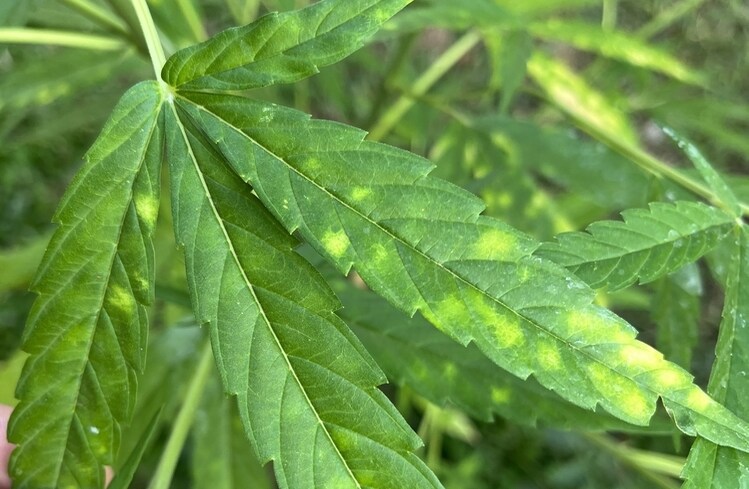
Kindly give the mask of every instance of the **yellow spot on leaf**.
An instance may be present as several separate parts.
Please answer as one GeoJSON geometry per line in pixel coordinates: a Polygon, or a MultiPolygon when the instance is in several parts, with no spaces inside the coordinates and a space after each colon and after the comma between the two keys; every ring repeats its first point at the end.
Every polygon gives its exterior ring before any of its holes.
{"type": "Polygon", "coordinates": [[[474,251],[479,257],[489,259],[500,259],[507,256],[516,245],[517,241],[515,237],[508,233],[497,229],[490,229],[483,232],[477,241],[474,246],[474,251]]]}
{"type": "Polygon", "coordinates": [[[610,409],[613,406],[622,411],[623,415],[633,420],[644,422],[651,416],[651,404],[648,399],[641,391],[635,382],[622,376],[603,365],[595,363],[587,366],[587,371],[590,378],[593,382],[600,393],[606,397],[610,409]]]}
{"type": "Polygon", "coordinates": [[[541,340],[537,346],[537,357],[540,365],[547,370],[559,370],[562,366],[562,361],[560,353],[557,347],[551,341],[541,340]]]}
{"type": "Polygon", "coordinates": [[[695,386],[688,395],[687,400],[687,405],[694,410],[699,412],[707,410],[714,402],[706,393],[695,386]]]}
{"type": "Polygon", "coordinates": [[[330,231],[326,232],[322,238],[322,243],[325,249],[335,258],[342,258],[350,246],[350,242],[346,234],[341,230],[336,232],[330,231]]]}
{"type": "Polygon", "coordinates": [[[495,336],[500,346],[504,348],[514,347],[522,345],[525,341],[520,319],[517,316],[508,314],[504,315],[498,315],[495,320],[495,326],[494,330],[495,336]]]}
{"type": "Polygon", "coordinates": [[[457,368],[454,363],[451,362],[444,365],[444,374],[445,378],[449,380],[453,380],[456,378],[457,374],[457,368]]]}
{"type": "Polygon", "coordinates": [[[659,390],[663,391],[677,388],[691,383],[690,375],[685,372],[671,368],[657,371],[654,376],[656,384],[658,385],[659,390]]]}
{"type": "Polygon", "coordinates": [[[135,308],[135,302],[133,296],[121,286],[117,285],[111,285],[107,299],[108,305],[115,308],[128,313],[135,308]]]}
{"type": "Polygon", "coordinates": [[[351,198],[355,201],[361,201],[369,197],[372,193],[371,189],[363,187],[354,187],[351,192],[351,198]]]}
{"type": "Polygon", "coordinates": [[[496,404],[504,404],[510,401],[511,394],[510,390],[506,388],[501,388],[494,386],[491,389],[491,397],[492,401],[496,404]]]}
{"type": "Polygon", "coordinates": [[[152,228],[155,226],[158,215],[159,203],[153,196],[147,195],[137,195],[134,200],[136,211],[139,216],[148,226],[152,228]]]}
{"type": "Polygon", "coordinates": [[[652,370],[663,364],[663,359],[662,354],[653,348],[643,343],[635,343],[633,344],[625,345],[620,352],[620,359],[625,363],[638,366],[644,369],[642,370],[652,370]]]}

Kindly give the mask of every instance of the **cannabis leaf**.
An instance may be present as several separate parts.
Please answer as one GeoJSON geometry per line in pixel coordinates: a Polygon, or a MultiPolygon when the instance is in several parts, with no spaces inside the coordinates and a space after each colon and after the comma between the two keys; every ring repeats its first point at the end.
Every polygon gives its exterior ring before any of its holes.
{"type": "Polygon", "coordinates": [[[636,282],[646,283],[677,270],[686,264],[694,262],[717,245],[730,230],[735,222],[733,217],[715,208],[700,203],[679,202],[675,204],[651,203],[649,210],[634,209],[621,212],[625,222],[613,221],[604,221],[591,224],[585,232],[564,233],[556,237],[556,242],[543,244],[536,254],[566,267],[592,287],[597,288],[606,286],[611,290],[621,289],[636,282]]]}
{"type": "Polygon", "coordinates": [[[16,488],[40,488],[97,487],[103,485],[103,464],[112,464],[120,439],[120,425],[128,420],[135,401],[136,372],[142,369],[147,336],[147,318],[145,306],[151,302],[154,270],[151,237],[158,212],[162,132],[159,116],[161,97],[154,81],[135,85],[123,96],[96,142],[86,156],[87,162],[67,191],[55,216],[59,226],[51,240],[32,289],[39,293],[25,330],[24,349],[31,354],[17,388],[17,395],[21,401],[12,416],[9,428],[10,440],[18,444],[10,462],[16,488]]]}
{"type": "MultiPolygon", "coordinates": [[[[732,260],[728,265],[728,276],[725,302],[714,364],[708,388],[708,392],[716,399],[746,419],[749,415],[746,407],[749,402],[749,364],[746,349],[749,344],[749,265],[749,230],[743,225],[736,228],[732,245],[732,260]]],[[[742,487],[749,482],[749,457],[747,453],[719,446],[699,437],[693,446],[683,475],[687,480],[685,488],[707,488],[742,487]]]]}
{"type": "Polygon", "coordinates": [[[539,385],[533,378],[521,380],[496,366],[473,345],[463,347],[418,317],[408,318],[373,293],[342,285],[335,290],[344,304],[341,314],[389,377],[399,384],[406,385],[435,404],[456,406],[477,419],[489,421],[497,415],[514,422],[531,426],[538,425],[589,430],[640,430],[604,413],[597,413],[579,408],[539,385]]]}
{"type": "Polygon", "coordinates": [[[749,448],[746,425],[693,385],[689,373],[663,359],[659,352],[635,340],[634,328],[605,309],[592,305],[593,293],[587,286],[553,263],[530,255],[538,244],[505,224],[479,215],[484,206],[474,196],[446,182],[428,177],[431,165],[413,154],[380,144],[363,141],[364,132],[344,125],[315,119],[294,110],[237,96],[181,92],[175,100],[183,119],[190,120],[232,169],[251,185],[260,199],[290,233],[296,231],[345,274],[354,264],[367,285],[409,314],[420,310],[429,321],[464,345],[472,341],[495,363],[523,379],[533,373],[541,384],[581,407],[592,409],[598,404],[617,417],[635,424],[648,424],[659,395],[681,429],[733,447],[749,448]]]}
{"type": "Polygon", "coordinates": [[[167,61],[162,73],[162,78],[173,86],[183,90],[206,89],[239,90],[297,81],[317,73],[319,68],[339,61],[360,48],[366,39],[372,36],[381,24],[413,0],[329,0],[316,3],[299,11],[269,14],[246,26],[225,30],[210,40],[178,52],[167,61]]]}
{"type": "Polygon", "coordinates": [[[346,326],[333,312],[340,305],[314,268],[293,252],[294,241],[268,214],[242,181],[232,174],[215,155],[216,149],[186,114],[180,114],[182,103],[169,106],[166,127],[169,148],[175,230],[179,242],[184,248],[189,286],[196,316],[202,323],[210,325],[213,350],[227,392],[237,396],[241,416],[261,462],[275,460],[274,468],[280,487],[304,488],[323,487],[441,487],[436,478],[413,453],[421,442],[377,387],[386,378],[346,326]]]}

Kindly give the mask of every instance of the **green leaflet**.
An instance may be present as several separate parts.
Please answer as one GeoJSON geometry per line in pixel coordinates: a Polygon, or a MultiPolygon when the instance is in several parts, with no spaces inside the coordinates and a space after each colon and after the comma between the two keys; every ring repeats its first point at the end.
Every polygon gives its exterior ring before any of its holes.
{"type": "Polygon", "coordinates": [[[183,102],[178,98],[178,107],[170,105],[167,120],[175,232],[185,252],[188,281],[195,314],[201,323],[209,324],[215,357],[226,390],[237,397],[241,417],[261,462],[275,460],[274,468],[280,487],[299,488],[333,487],[424,488],[442,487],[423,463],[412,453],[421,442],[382,393],[374,387],[386,379],[351,332],[332,311],[339,307],[338,301],[315,270],[291,249],[296,241],[283,231],[246,187],[214,154],[215,148],[203,138],[203,127],[195,127],[182,111],[183,102]]]}
{"type": "Polygon", "coordinates": [[[537,383],[534,379],[521,380],[496,366],[473,345],[462,347],[418,317],[408,318],[374,294],[354,288],[347,284],[336,289],[344,305],[340,315],[352,328],[391,380],[401,385],[407,385],[420,395],[441,406],[454,405],[475,418],[490,421],[497,415],[516,423],[532,426],[538,425],[591,431],[606,430],[624,431],[638,429],[604,413],[594,413],[571,404],[537,383]]]}
{"type": "Polygon", "coordinates": [[[32,289],[39,294],[28,320],[23,349],[31,354],[17,388],[21,402],[12,417],[9,428],[10,440],[19,445],[13,453],[11,467],[15,488],[38,488],[99,487],[103,486],[103,465],[112,463],[119,443],[121,424],[128,422],[135,400],[136,372],[142,369],[147,336],[147,316],[144,307],[152,301],[154,275],[151,236],[158,212],[162,134],[159,119],[160,93],[155,82],[145,82],[135,86],[124,95],[98,139],[87,155],[87,161],[66,193],[54,220],[60,225],[51,240],[32,289]]]}
{"type": "Polygon", "coordinates": [[[173,87],[192,90],[241,90],[297,81],[318,73],[319,68],[340,61],[361,47],[366,40],[374,34],[381,24],[413,0],[329,0],[316,3],[304,9],[286,13],[269,14],[246,26],[225,30],[210,40],[178,52],[168,60],[162,72],[163,79],[173,87]]]}
{"type": "Polygon", "coordinates": [[[602,221],[591,224],[585,232],[564,233],[556,237],[556,242],[543,244],[536,254],[566,267],[592,287],[597,288],[607,286],[611,291],[623,288],[636,282],[647,283],[676,270],[688,263],[694,262],[717,245],[730,230],[735,221],[732,217],[717,209],[700,203],[679,202],[675,204],[652,203],[649,210],[633,209],[622,212],[625,221],[602,221]]]}
{"type": "MultiPolygon", "coordinates": [[[[732,261],[728,264],[728,276],[725,302],[714,364],[708,388],[708,392],[718,400],[744,418],[749,417],[749,354],[747,350],[749,342],[749,231],[745,224],[735,230],[732,261]]],[[[749,483],[749,454],[728,448],[718,446],[700,437],[692,448],[683,475],[687,480],[684,489],[702,489],[745,488],[749,483]]]]}
{"type": "Polygon", "coordinates": [[[368,286],[411,315],[419,310],[429,321],[464,345],[472,341],[495,363],[523,379],[533,374],[541,384],[581,407],[592,409],[598,404],[617,417],[635,424],[648,424],[659,395],[683,432],[702,435],[721,444],[749,449],[749,432],[745,424],[693,385],[689,373],[664,360],[656,350],[635,340],[635,329],[609,311],[592,305],[593,293],[587,286],[553,263],[531,255],[537,244],[511,227],[479,215],[484,205],[470,194],[446,182],[427,177],[432,165],[414,155],[385,145],[363,141],[364,132],[344,125],[315,119],[294,110],[235,96],[185,93],[175,99],[178,106],[245,181],[251,183],[258,196],[289,232],[297,231],[343,273],[355,266],[368,286]]]}
{"type": "Polygon", "coordinates": [[[683,150],[716,195],[720,202],[735,217],[739,219],[742,215],[741,205],[736,196],[724,179],[707,160],[702,154],[699,149],[688,140],[670,128],[664,128],[664,132],[675,141],[682,150],[683,150]]]}

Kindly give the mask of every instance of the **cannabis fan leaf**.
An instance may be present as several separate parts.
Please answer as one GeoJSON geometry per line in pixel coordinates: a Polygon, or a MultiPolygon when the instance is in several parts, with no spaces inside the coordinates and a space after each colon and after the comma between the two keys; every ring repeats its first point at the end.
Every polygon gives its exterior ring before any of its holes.
{"type": "MultiPolygon", "coordinates": [[[[543,411],[513,418],[534,424],[541,415],[567,426],[583,419],[589,428],[650,424],[659,398],[682,432],[700,437],[707,450],[739,454],[749,450],[749,425],[695,386],[691,375],[636,338],[636,330],[617,315],[595,304],[592,286],[616,288],[658,278],[703,256],[736,225],[735,217],[701,204],[652,205],[649,211],[626,211],[624,223],[595,223],[588,232],[560,236],[556,243],[543,245],[503,222],[483,215],[484,203],[469,192],[430,175],[432,163],[409,152],[366,140],[366,133],[349,125],[314,119],[300,111],[256,99],[254,89],[303,80],[354,52],[411,0],[323,0],[296,12],[266,15],[248,26],[225,30],[208,41],[179,51],[165,62],[154,54],[155,27],[145,40],[162,80],[138,84],[123,96],[63,200],[55,219],[59,223],[39,270],[34,289],[39,295],[29,319],[24,348],[30,353],[17,393],[21,401],[11,420],[10,437],[17,445],[11,468],[17,488],[103,487],[104,469],[114,461],[122,428],[132,416],[138,373],[144,367],[149,306],[155,289],[151,238],[159,211],[161,171],[168,170],[174,237],[183,257],[194,319],[210,332],[213,355],[226,399],[210,398],[204,408],[212,416],[237,413],[257,461],[270,462],[282,488],[440,488],[440,482],[415,453],[422,442],[378,387],[388,379],[337,312],[342,306],[326,281],[296,249],[301,238],[346,276],[354,268],[371,290],[411,317],[418,313],[440,331],[425,331],[421,318],[403,322],[401,332],[346,312],[393,380],[411,383],[436,402],[451,399],[476,416],[512,415],[505,403],[510,388],[543,411]],[[439,386],[439,375],[489,370],[490,378],[462,391],[453,379],[439,386]],[[404,356],[424,357],[424,372],[389,359],[384,345],[404,356]],[[433,358],[444,353],[463,357],[453,364],[433,358]]],[[[745,289],[745,262],[729,287],[732,302],[745,289]]],[[[237,427],[226,424],[216,449],[227,451],[237,427]]],[[[719,400],[739,409],[722,389],[712,388],[719,400]]],[[[217,468],[225,482],[232,480],[233,465],[217,468]]],[[[743,316],[728,312],[729,331],[743,316]]],[[[720,366],[730,341],[721,336],[720,366]]]]}

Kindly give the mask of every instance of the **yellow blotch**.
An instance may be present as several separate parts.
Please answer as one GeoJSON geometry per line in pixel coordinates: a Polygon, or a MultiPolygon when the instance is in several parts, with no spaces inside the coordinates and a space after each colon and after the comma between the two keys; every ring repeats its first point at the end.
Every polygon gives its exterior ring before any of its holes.
{"type": "Polygon", "coordinates": [[[657,372],[654,376],[655,383],[656,383],[661,391],[677,388],[691,383],[688,373],[673,369],[665,369],[657,372]]]}
{"type": "Polygon", "coordinates": [[[624,415],[635,420],[643,420],[650,416],[650,404],[648,398],[639,390],[634,382],[621,376],[603,365],[595,363],[588,366],[587,371],[596,388],[606,397],[609,403],[614,405],[623,412],[624,415]]]}
{"type": "Polygon", "coordinates": [[[135,308],[135,302],[133,297],[129,292],[119,285],[111,285],[107,299],[108,304],[112,307],[128,313],[135,308]]]}
{"type": "Polygon", "coordinates": [[[506,315],[500,315],[496,317],[495,322],[494,334],[500,346],[504,348],[514,347],[522,345],[525,341],[520,319],[516,316],[508,314],[506,315]]]}
{"type": "Polygon", "coordinates": [[[346,234],[342,230],[336,232],[330,231],[326,232],[322,238],[322,245],[334,258],[342,258],[351,244],[346,234]]]}
{"type": "Polygon", "coordinates": [[[492,386],[491,391],[491,397],[492,401],[496,404],[504,404],[509,402],[511,396],[511,392],[509,389],[492,386]]]}
{"type": "Polygon", "coordinates": [[[699,412],[707,410],[714,402],[705,392],[694,386],[691,391],[688,395],[687,400],[687,405],[694,410],[699,412]]]}
{"type": "Polygon", "coordinates": [[[497,206],[502,209],[506,209],[510,207],[513,203],[513,199],[512,195],[506,192],[501,192],[496,196],[495,201],[497,206]]]}
{"type": "Polygon", "coordinates": [[[457,368],[455,364],[451,362],[447,363],[444,367],[444,374],[445,378],[449,380],[453,380],[456,378],[457,374],[457,368]]]}
{"type": "Polygon", "coordinates": [[[547,370],[559,370],[562,366],[562,362],[561,355],[558,348],[551,341],[541,340],[537,347],[537,357],[540,365],[547,370]]]}
{"type": "Polygon", "coordinates": [[[624,346],[620,352],[620,358],[624,363],[641,367],[645,370],[653,370],[660,366],[663,362],[662,354],[653,348],[643,343],[637,343],[624,346]]]}
{"type": "Polygon", "coordinates": [[[449,328],[451,325],[463,323],[462,318],[464,318],[466,313],[465,306],[461,300],[454,296],[449,296],[435,303],[431,306],[431,310],[438,324],[445,328],[449,328]]]}
{"type": "Polygon", "coordinates": [[[138,215],[149,227],[153,228],[155,225],[157,220],[159,207],[159,203],[153,196],[147,195],[140,195],[135,197],[134,201],[136,210],[138,215]]]}
{"type": "Polygon", "coordinates": [[[351,198],[355,201],[359,202],[369,197],[372,193],[371,189],[363,187],[354,187],[351,192],[351,198]]]}
{"type": "Polygon", "coordinates": [[[509,233],[496,229],[490,229],[482,233],[482,234],[474,245],[474,253],[482,258],[491,259],[500,259],[504,257],[513,250],[517,243],[516,238],[509,233]]]}

